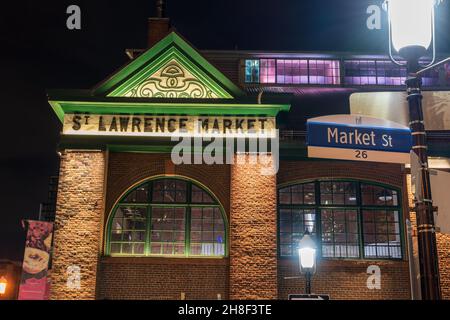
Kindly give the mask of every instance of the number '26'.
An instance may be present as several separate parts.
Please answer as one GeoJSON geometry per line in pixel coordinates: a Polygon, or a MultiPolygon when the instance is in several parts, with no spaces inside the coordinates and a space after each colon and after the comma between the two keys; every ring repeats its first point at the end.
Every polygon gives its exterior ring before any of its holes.
{"type": "Polygon", "coordinates": [[[368,158],[368,154],[367,151],[356,150],[356,152],[355,150],[356,155],[355,157],[359,159],[366,159],[368,158]]]}

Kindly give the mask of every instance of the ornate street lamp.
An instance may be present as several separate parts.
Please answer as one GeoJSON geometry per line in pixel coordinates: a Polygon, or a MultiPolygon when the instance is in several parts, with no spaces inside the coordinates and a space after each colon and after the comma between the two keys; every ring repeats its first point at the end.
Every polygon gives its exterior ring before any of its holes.
{"type": "Polygon", "coordinates": [[[0,295],[4,295],[6,292],[8,282],[7,281],[5,278],[6,277],[1,277],[0,280],[0,295]]]}
{"type": "Polygon", "coordinates": [[[300,273],[305,275],[306,280],[305,293],[309,295],[311,294],[311,280],[312,276],[316,271],[316,255],[317,249],[316,244],[309,232],[310,231],[306,231],[303,237],[299,243],[298,253],[299,259],[300,273]]]}
{"type": "Polygon", "coordinates": [[[419,170],[417,182],[421,187],[415,195],[415,210],[417,218],[418,242],[421,280],[422,300],[437,300],[441,299],[438,259],[435,230],[435,225],[428,164],[427,147],[427,138],[424,124],[421,89],[422,81],[420,76],[423,72],[423,67],[427,70],[435,67],[446,61],[433,65],[436,57],[435,42],[435,8],[442,0],[386,0],[384,5],[388,13],[389,29],[389,54],[393,62],[399,65],[406,66],[408,75],[406,82],[408,98],[410,119],[410,126],[413,137],[413,149],[411,153],[411,165],[418,163],[419,170]],[[420,60],[431,52],[432,57],[431,62],[425,66],[420,66],[420,60]],[[406,63],[399,62],[394,56],[400,56],[406,63]]]}

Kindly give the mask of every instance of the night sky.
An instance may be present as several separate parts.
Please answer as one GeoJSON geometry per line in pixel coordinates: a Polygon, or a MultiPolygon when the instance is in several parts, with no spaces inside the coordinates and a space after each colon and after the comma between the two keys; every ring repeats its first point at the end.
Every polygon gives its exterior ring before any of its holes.
{"type": "MultiPolygon", "coordinates": [[[[125,63],[127,59],[123,51],[127,48],[144,48],[146,44],[147,18],[155,15],[154,0],[114,0],[57,1],[17,0],[1,2],[0,15],[0,74],[1,112],[0,131],[1,135],[0,172],[1,221],[0,226],[0,259],[22,260],[24,237],[20,221],[24,219],[34,219],[38,218],[39,204],[46,201],[49,176],[58,174],[58,158],[56,152],[60,125],[47,102],[46,89],[54,88],[90,88],[125,63]],[[80,5],[82,12],[82,31],[71,31],[66,28],[66,8],[72,4],[80,5]]],[[[385,53],[387,49],[386,31],[369,31],[366,27],[366,9],[371,4],[382,4],[380,0],[168,0],[167,13],[176,29],[198,49],[209,49],[335,51],[377,53],[385,53]]],[[[437,33],[438,51],[450,53],[450,6],[448,0],[439,8],[437,33]]]]}

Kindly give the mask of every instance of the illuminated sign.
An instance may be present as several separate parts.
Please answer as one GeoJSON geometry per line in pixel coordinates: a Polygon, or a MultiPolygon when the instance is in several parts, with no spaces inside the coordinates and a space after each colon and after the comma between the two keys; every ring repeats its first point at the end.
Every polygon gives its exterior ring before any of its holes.
{"type": "Polygon", "coordinates": [[[170,116],[138,115],[102,115],[80,114],[66,114],[64,120],[63,134],[68,135],[128,136],[169,137],[175,136],[222,137],[265,137],[270,138],[276,136],[276,123],[274,117],[234,117],[170,116]]]}
{"type": "Polygon", "coordinates": [[[316,118],[309,120],[307,125],[308,129],[308,156],[314,158],[326,158],[348,160],[380,162],[393,163],[409,163],[412,144],[412,138],[410,129],[401,125],[391,122],[374,118],[345,115],[339,115],[316,118]]]}

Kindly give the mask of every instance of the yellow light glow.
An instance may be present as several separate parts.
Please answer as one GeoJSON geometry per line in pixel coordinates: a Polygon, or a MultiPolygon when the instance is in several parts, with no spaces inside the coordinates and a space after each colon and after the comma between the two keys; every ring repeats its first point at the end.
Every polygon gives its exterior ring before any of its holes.
{"type": "Polygon", "coordinates": [[[388,0],[388,6],[392,37],[393,46],[397,52],[406,47],[413,46],[419,46],[428,49],[431,45],[433,34],[433,22],[435,0],[388,0]]]}
{"type": "Polygon", "coordinates": [[[6,293],[7,283],[7,281],[3,276],[0,280],[0,294],[3,295],[6,293]]]}

